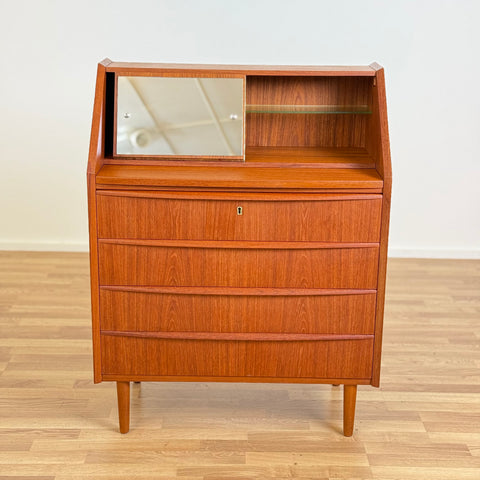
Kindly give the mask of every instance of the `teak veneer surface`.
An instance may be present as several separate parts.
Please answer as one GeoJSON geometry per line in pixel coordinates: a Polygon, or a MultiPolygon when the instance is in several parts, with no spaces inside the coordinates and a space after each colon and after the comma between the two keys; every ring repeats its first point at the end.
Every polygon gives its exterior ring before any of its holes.
{"type": "Polygon", "coordinates": [[[179,187],[196,187],[267,188],[280,188],[325,189],[382,188],[383,181],[375,169],[357,169],[273,168],[260,167],[248,168],[238,168],[233,166],[213,167],[188,165],[184,166],[108,165],[104,165],[97,175],[97,184],[112,185],[172,186],[179,187]]]}
{"type": "Polygon", "coordinates": [[[375,168],[375,163],[365,148],[358,148],[350,147],[346,148],[338,147],[303,147],[299,146],[295,147],[289,146],[285,147],[275,146],[247,146],[245,156],[245,164],[276,164],[280,163],[284,166],[298,166],[302,165],[310,167],[316,166],[330,168],[375,168]]]}
{"type": "Polygon", "coordinates": [[[350,242],[379,242],[382,201],[380,195],[369,198],[342,197],[334,196],[332,200],[326,195],[317,200],[275,199],[251,200],[247,199],[227,200],[214,200],[197,193],[188,198],[168,198],[137,192],[138,197],[133,197],[134,192],[103,195],[101,191],[97,196],[98,238],[232,240],[350,242]],[[242,215],[237,215],[239,206],[242,210],[242,215]]]}
{"type": "Polygon", "coordinates": [[[162,247],[158,246],[118,244],[99,242],[99,271],[100,285],[164,285],[254,287],[321,288],[345,288],[376,289],[377,284],[378,254],[378,246],[355,248],[286,249],[226,248],[182,247],[174,246],[162,247]]]}
{"type": "Polygon", "coordinates": [[[212,75],[232,74],[253,75],[292,75],[290,74],[309,76],[375,76],[375,69],[370,66],[311,66],[305,65],[291,66],[281,65],[275,66],[271,65],[267,66],[263,65],[238,65],[216,64],[207,65],[199,64],[161,63],[123,62],[114,62],[108,61],[106,68],[108,72],[112,72],[124,74],[137,74],[154,75],[160,72],[174,74],[178,72],[190,75],[197,73],[204,73],[212,75]]]}
{"type": "Polygon", "coordinates": [[[103,363],[103,373],[111,375],[177,376],[262,377],[290,377],[292,383],[297,378],[333,378],[342,376],[346,378],[367,378],[371,375],[373,348],[373,339],[330,341],[304,341],[298,342],[259,341],[168,340],[102,335],[102,349],[105,353],[105,359],[103,363]],[[342,362],[338,362],[337,358],[343,358],[342,362]],[[317,358],[314,363],[310,358],[317,358]]]}
{"type": "Polygon", "coordinates": [[[341,295],[310,295],[297,291],[298,295],[267,295],[256,295],[255,291],[241,295],[193,294],[177,293],[153,293],[115,290],[105,287],[100,290],[100,306],[101,326],[102,330],[131,331],[154,331],[246,332],[309,333],[344,334],[373,334],[374,328],[376,293],[341,295]],[[252,319],[246,323],[245,318],[252,319]]]}
{"type": "MultiPolygon", "coordinates": [[[[245,161],[230,162],[226,160],[204,159],[195,159],[195,166],[233,166],[240,168],[277,167],[285,168],[292,167],[299,168],[303,167],[312,168],[375,168],[375,161],[365,148],[353,147],[324,147],[289,146],[285,147],[275,146],[255,146],[247,145],[245,152],[245,161]]],[[[103,160],[104,164],[125,165],[142,165],[185,166],[192,165],[192,160],[182,157],[167,159],[156,158],[152,156],[147,158],[136,157],[120,159],[108,157],[103,160]]]]}
{"type": "MultiPolygon", "coordinates": [[[[247,112],[245,132],[247,150],[251,146],[272,148],[297,146],[303,150],[306,146],[311,148],[340,147],[364,147],[370,115],[356,114],[338,114],[332,115],[264,113],[251,113],[247,112]]],[[[269,77],[261,76],[248,76],[246,84],[247,105],[330,105],[367,106],[371,105],[372,79],[367,77],[316,77],[284,76],[269,77]]]]}

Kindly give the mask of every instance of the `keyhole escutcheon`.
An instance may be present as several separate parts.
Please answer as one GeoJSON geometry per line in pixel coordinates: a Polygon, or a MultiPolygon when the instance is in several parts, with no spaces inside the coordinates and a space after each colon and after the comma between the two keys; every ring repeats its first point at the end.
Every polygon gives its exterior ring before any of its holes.
{"type": "Polygon", "coordinates": [[[243,215],[243,207],[241,206],[237,206],[237,215],[243,215]]]}

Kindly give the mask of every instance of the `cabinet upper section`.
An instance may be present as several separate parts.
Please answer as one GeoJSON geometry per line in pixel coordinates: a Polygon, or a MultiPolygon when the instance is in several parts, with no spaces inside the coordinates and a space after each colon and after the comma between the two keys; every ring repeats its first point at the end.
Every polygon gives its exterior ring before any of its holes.
{"type": "Polygon", "coordinates": [[[371,169],[382,178],[389,175],[388,137],[383,69],[378,65],[354,67],[191,65],[120,63],[105,60],[98,65],[96,92],[89,163],[89,173],[97,173],[104,164],[129,165],[191,165],[196,168],[209,162],[214,168],[241,166],[277,168],[292,167],[371,169]]]}

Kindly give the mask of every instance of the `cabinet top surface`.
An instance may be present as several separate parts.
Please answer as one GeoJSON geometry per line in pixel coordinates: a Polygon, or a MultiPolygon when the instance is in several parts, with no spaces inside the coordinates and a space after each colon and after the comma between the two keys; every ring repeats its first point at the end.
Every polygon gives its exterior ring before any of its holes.
{"type": "Polygon", "coordinates": [[[375,76],[377,70],[382,67],[375,63],[367,66],[321,66],[299,65],[295,66],[283,65],[236,65],[214,64],[185,64],[163,63],[119,62],[113,62],[109,59],[105,59],[100,63],[105,66],[107,71],[114,72],[121,74],[152,74],[164,72],[169,72],[192,73],[197,72],[221,74],[256,75],[278,75],[313,76],[375,76]]]}
{"type": "Polygon", "coordinates": [[[97,175],[97,184],[108,185],[183,187],[231,188],[282,189],[288,188],[301,189],[382,189],[383,182],[376,169],[325,169],[303,168],[249,168],[227,167],[220,168],[201,166],[176,166],[172,167],[158,166],[129,166],[105,165],[97,175]]]}

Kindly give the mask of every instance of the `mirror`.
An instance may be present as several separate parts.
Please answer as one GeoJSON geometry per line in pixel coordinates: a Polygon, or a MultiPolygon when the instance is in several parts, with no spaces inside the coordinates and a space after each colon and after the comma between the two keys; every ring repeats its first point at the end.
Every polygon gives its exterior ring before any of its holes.
{"type": "Polygon", "coordinates": [[[222,156],[241,157],[243,153],[243,95],[244,87],[242,78],[207,78],[118,76],[116,122],[116,155],[183,156],[222,156]]]}

